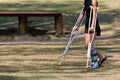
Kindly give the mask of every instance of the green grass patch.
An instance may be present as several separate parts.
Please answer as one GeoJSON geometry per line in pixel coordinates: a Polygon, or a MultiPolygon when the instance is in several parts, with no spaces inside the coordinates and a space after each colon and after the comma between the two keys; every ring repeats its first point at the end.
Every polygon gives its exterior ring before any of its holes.
{"type": "MultiPolygon", "coordinates": [[[[52,1],[46,0],[43,1],[39,0],[34,0],[36,1],[28,0],[19,0],[15,1],[11,1],[13,2],[7,1],[1,1],[0,6],[1,4],[0,11],[47,11],[56,12],[60,12],[64,15],[64,14],[68,15],[68,16],[64,16],[64,22],[65,21],[70,21],[71,23],[75,23],[76,19],[74,16],[77,15],[80,13],[81,9],[81,0],[61,0],[63,1],[59,0],[55,1],[51,0],[52,1]],[[72,16],[69,15],[74,15],[72,16]]],[[[105,7],[104,3],[105,5],[105,2],[100,0],[99,0],[100,8],[101,6],[103,10],[103,7],[105,7]]],[[[9,19],[0,19],[3,23],[4,22],[9,21],[9,19]]],[[[38,21],[37,17],[35,21],[39,23],[39,19],[38,21]]],[[[44,23],[45,20],[46,19],[42,19],[44,23]]],[[[49,21],[49,20],[50,19],[46,20],[49,21]]]]}

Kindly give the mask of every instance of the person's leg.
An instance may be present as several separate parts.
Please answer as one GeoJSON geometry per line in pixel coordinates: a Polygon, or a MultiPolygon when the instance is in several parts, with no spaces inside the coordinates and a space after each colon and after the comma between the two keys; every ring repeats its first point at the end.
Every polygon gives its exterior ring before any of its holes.
{"type": "Polygon", "coordinates": [[[106,62],[107,56],[104,55],[97,51],[97,54],[99,58],[99,65],[100,67],[105,60],[106,62]]]}
{"type": "Polygon", "coordinates": [[[84,38],[85,47],[87,50],[88,46],[88,40],[89,42],[88,38],[89,36],[86,32],[84,38]]]}
{"type": "MultiPolygon", "coordinates": [[[[99,63],[100,65],[108,58],[106,56],[97,51],[96,50],[97,54],[97,55],[99,59],[99,63]]],[[[85,33],[85,37],[84,35],[85,39],[84,37],[85,41],[84,39],[85,43],[85,47],[87,50],[88,46],[89,38],[89,34],[85,33]]],[[[90,41],[92,39],[93,35],[91,32],[90,37],[90,41]]],[[[95,47],[94,49],[92,45],[92,50],[95,50],[95,47]]],[[[95,40],[96,35],[95,33],[94,38],[95,40]]],[[[93,39],[93,41],[94,41],[94,40],[93,39]]]]}
{"type": "MultiPolygon", "coordinates": [[[[98,57],[97,57],[97,53],[95,49],[92,49],[90,53],[91,56],[91,63],[89,64],[88,69],[91,70],[95,69],[99,67],[98,59],[97,59],[98,57]]],[[[95,35],[93,36],[93,34],[91,32],[90,35],[88,34],[87,33],[85,34],[85,47],[87,49],[89,45],[89,41],[91,41],[92,40],[92,37],[94,37],[95,35]],[[89,38],[91,39],[89,40],[89,38]]],[[[93,39],[94,40],[94,39],[93,39]]]]}
{"type": "MultiPolygon", "coordinates": [[[[89,38],[89,34],[85,33],[84,39],[85,45],[86,50],[88,48],[89,38]]],[[[90,33],[90,42],[92,39],[93,35],[94,34],[90,33]]],[[[93,42],[96,36],[95,34],[94,37],[93,42]]],[[[93,50],[93,45],[92,48],[93,50]]]]}
{"type": "MultiPolygon", "coordinates": [[[[99,67],[107,58],[107,57],[98,51],[92,46],[92,50],[96,50],[97,55],[99,59],[99,65],[100,63],[99,67]]],[[[92,39],[93,34],[90,34],[90,39],[92,39]]],[[[94,36],[94,40],[95,39],[96,37],[96,33],[94,36]]],[[[94,41],[93,39],[93,43],[94,41]]]]}

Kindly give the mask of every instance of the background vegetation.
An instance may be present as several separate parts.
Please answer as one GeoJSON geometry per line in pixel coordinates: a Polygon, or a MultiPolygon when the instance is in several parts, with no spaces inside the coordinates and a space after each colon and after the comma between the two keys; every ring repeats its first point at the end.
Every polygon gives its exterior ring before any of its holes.
{"type": "MultiPolygon", "coordinates": [[[[80,36],[81,38],[74,41],[68,53],[64,63],[62,64],[64,65],[59,66],[57,62],[59,57],[63,52],[67,42],[69,33],[67,37],[56,37],[49,35],[40,35],[36,36],[24,35],[10,35],[11,32],[6,35],[0,35],[0,80],[97,80],[120,80],[120,54],[119,56],[120,50],[120,7],[119,9],[120,0],[98,0],[99,2],[100,9],[99,10],[99,18],[102,31],[102,36],[98,37],[97,38],[94,43],[94,46],[102,53],[108,56],[108,60],[99,68],[92,71],[87,71],[85,67],[86,61],[85,56],[86,58],[86,51],[84,47],[83,35],[81,34],[80,36]]],[[[76,21],[81,9],[81,0],[0,0],[0,11],[51,11],[60,12],[63,14],[64,24],[64,31],[71,31],[71,29],[76,21]]],[[[51,31],[49,30],[54,30],[52,25],[53,25],[52,18],[41,18],[31,17],[33,18],[29,18],[29,26],[33,27],[33,25],[37,27],[37,28],[41,28],[51,31]],[[49,22],[46,24],[42,25],[40,24],[44,23],[49,22]]],[[[1,29],[6,27],[7,28],[13,28],[13,27],[17,28],[16,17],[13,18],[9,17],[0,17],[0,21],[1,29]],[[4,24],[8,24],[9,25],[1,26],[4,24]],[[10,25],[12,21],[14,24],[10,25]]]]}

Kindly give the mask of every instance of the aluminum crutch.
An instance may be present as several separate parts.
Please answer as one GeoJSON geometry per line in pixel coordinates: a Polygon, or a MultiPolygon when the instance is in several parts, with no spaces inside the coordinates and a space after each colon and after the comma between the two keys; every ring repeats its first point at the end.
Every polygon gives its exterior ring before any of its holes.
{"type": "Polygon", "coordinates": [[[97,14],[97,8],[96,11],[96,15],[94,27],[94,31],[92,35],[93,35],[90,41],[90,31],[89,31],[91,24],[91,17],[92,13],[93,9],[92,11],[93,7],[91,6],[90,6],[90,11],[89,24],[88,32],[89,36],[88,34],[88,41],[89,39],[88,43],[87,56],[86,68],[89,68],[89,62],[91,57],[91,53],[92,45],[95,35],[96,26],[97,14]]]}
{"type": "MultiPolygon", "coordinates": [[[[72,30],[69,40],[66,46],[62,56],[61,57],[59,63],[60,66],[64,60],[65,56],[69,49],[71,44],[77,35],[79,35],[79,32],[76,30],[72,30]]],[[[78,23],[79,17],[80,17],[82,12],[83,12],[84,8],[82,8],[82,10],[76,22],[74,26],[76,26],[78,23]]],[[[81,26],[85,17],[86,16],[84,16],[81,21],[79,27],[81,26]]]]}

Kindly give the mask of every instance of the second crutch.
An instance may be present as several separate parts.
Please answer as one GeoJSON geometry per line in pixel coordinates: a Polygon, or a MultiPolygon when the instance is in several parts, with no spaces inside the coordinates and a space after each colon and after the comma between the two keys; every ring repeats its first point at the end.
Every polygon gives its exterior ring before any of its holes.
{"type": "MultiPolygon", "coordinates": [[[[69,41],[68,42],[62,55],[59,62],[59,65],[61,65],[64,60],[65,56],[69,49],[71,44],[77,35],[79,35],[79,34],[78,30],[72,30],[69,41]]],[[[83,14],[84,7],[83,9],[82,7],[82,10],[74,26],[78,26],[79,28],[81,26],[85,17],[84,16],[80,22],[79,26],[78,25],[81,14],[83,14]]]]}

